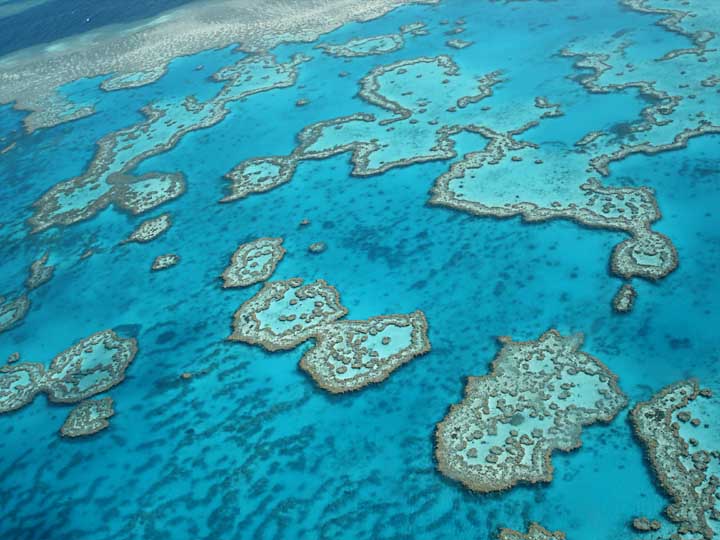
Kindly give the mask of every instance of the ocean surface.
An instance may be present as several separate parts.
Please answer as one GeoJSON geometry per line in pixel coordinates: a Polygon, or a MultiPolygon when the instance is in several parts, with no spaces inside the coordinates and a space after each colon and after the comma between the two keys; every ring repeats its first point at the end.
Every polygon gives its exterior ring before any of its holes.
{"type": "MultiPolygon", "coordinates": [[[[45,362],[80,339],[105,328],[138,340],[139,352],[122,383],[109,391],[117,410],[107,429],[91,437],[68,441],[57,433],[71,407],[52,404],[42,395],[21,410],[0,416],[0,538],[13,540],[240,539],[492,539],[501,526],[525,531],[529,520],[566,533],[569,540],[613,540],[640,537],[629,524],[640,515],[666,520],[662,513],[669,502],[655,480],[629,422],[629,408],[676,381],[693,376],[720,392],[720,227],[720,134],[693,138],[681,151],[634,155],[611,165],[607,186],[646,185],[653,187],[663,218],[653,227],[672,239],[681,261],[677,270],[658,282],[633,280],[639,298],[630,314],[615,314],[610,302],[623,281],[610,273],[609,256],[625,234],[558,220],[536,223],[483,217],[427,204],[432,184],[457,158],[412,165],[365,177],[352,177],[348,153],[301,163],[291,183],[232,203],[219,204],[229,185],[223,175],[247,158],[290,154],[300,131],[311,124],[357,112],[378,112],[357,97],[358,81],[375,67],[406,59],[448,54],[468,78],[501,69],[506,78],[482,104],[504,107],[539,94],[561,104],[564,116],[547,120],[519,137],[539,144],[572,144],[591,130],[610,130],[639,119],[645,102],[635,89],[591,94],[579,84],[574,60],[556,54],[575,38],[623,31],[643,44],[627,53],[652,58],[691,44],[688,39],[656,24],[661,17],[628,10],[609,0],[504,3],[444,0],[437,6],[405,6],[371,22],[348,24],[313,43],[286,43],[271,51],[281,63],[300,52],[313,58],[298,67],[297,83],[230,103],[228,116],[215,126],[186,134],[173,149],[143,161],[135,172],[180,171],[186,176],[187,192],[156,210],[138,217],[109,206],[92,219],[31,235],[27,222],[35,202],[56,183],[84,173],[102,136],[142,121],[141,108],[154,100],[206,99],[221,87],[208,76],[244,56],[233,47],[175,59],[159,82],[137,88],[105,93],[98,87],[103,78],[77,81],[61,90],[77,104],[94,104],[95,115],[24,135],[21,111],[0,107],[0,146],[17,145],[0,157],[0,294],[18,292],[31,263],[48,250],[56,271],[51,281],[29,294],[32,306],[22,322],[0,335],[0,360],[18,350],[23,361],[45,362]],[[610,424],[585,427],[578,451],[553,453],[554,480],[495,494],[475,494],[441,475],[434,460],[434,427],[462,397],[466,377],[486,374],[504,336],[531,341],[550,328],[586,334],[583,348],[615,372],[630,404],[610,424]],[[423,310],[433,351],[408,363],[380,384],[337,397],[321,390],[297,365],[309,343],[291,351],[268,353],[259,347],[226,341],[234,311],[262,287],[222,290],[219,277],[238,245],[262,237],[283,237],[287,253],[270,280],[303,277],[307,282],[321,278],[337,288],[353,319],[423,310]],[[400,26],[421,21],[429,35],[408,36],[396,52],[346,59],[323,54],[315,44],[397,33],[400,26]],[[144,219],[170,211],[174,224],[166,234],[147,244],[119,244],[144,219]],[[163,253],[177,253],[182,259],[172,270],[149,272],[153,258],[163,253]],[[465,49],[448,48],[444,42],[454,37],[474,42],[465,49]],[[444,35],[461,17],[465,21],[463,34],[444,35]],[[322,241],[328,245],[322,254],[309,254],[308,245],[322,241]]],[[[86,16],[98,25],[147,17],[178,2],[52,2],[0,20],[0,54],[75,33],[86,16]]],[[[481,136],[463,132],[455,138],[458,157],[484,146],[481,136]]],[[[720,107],[718,94],[707,109],[720,107]]]]}
{"type": "Polygon", "coordinates": [[[164,11],[187,4],[190,0],[125,0],[121,2],[81,0],[68,1],[64,0],[5,0],[0,3],[0,56],[32,46],[55,41],[109,25],[124,24],[156,16],[164,11]]]}

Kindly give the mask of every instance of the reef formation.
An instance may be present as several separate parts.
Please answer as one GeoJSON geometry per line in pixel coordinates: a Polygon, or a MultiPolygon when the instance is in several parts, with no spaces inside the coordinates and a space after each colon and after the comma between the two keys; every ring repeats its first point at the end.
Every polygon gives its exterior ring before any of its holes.
{"type": "Polygon", "coordinates": [[[131,233],[129,237],[120,243],[132,243],[130,242],[147,243],[157,238],[166,232],[172,225],[172,219],[170,213],[165,213],[156,217],[144,221],[131,233]]]}
{"type": "Polygon", "coordinates": [[[338,291],[323,280],[303,285],[302,278],[292,278],[288,280],[267,283],[259,292],[240,307],[234,315],[233,330],[230,340],[260,345],[268,351],[287,350],[295,347],[311,338],[319,327],[347,315],[347,309],[341,305],[338,291]]]}
{"type": "Polygon", "coordinates": [[[212,79],[222,85],[215,96],[205,102],[199,102],[192,94],[183,100],[161,99],[142,109],[145,120],[107,135],[98,141],[96,154],[83,175],[56,184],[35,202],[33,215],[28,220],[35,233],[52,227],[67,226],[91,218],[111,204],[133,215],[144,213],[181,196],[186,190],[184,175],[178,172],[150,172],[138,176],[132,172],[147,159],[170,150],[188,133],[216,125],[229,114],[228,104],[256,94],[295,85],[298,65],[309,60],[305,55],[297,55],[285,64],[278,64],[271,54],[249,56],[216,72],[212,79]]]}
{"type": "Polygon", "coordinates": [[[151,266],[151,271],[155,271],[153,272],[169,269],[177,265],[180,261],[180,257],[176,254],[168,253],[170,254],[162,254],[157,256],[154,260],[151,266]]]}
{"type": "Polygon", "coordinates": [[[698,380],[690,379],[673,384],[665,388],[646,402],[639,403],[632,409],[630,417],[636,435],[643,445],[653,472],[659,484],[672,501],[665,512],[674,526],[673,531],[662,531],[660,538],[699,540],[711,540],[720,534],[720,427],[717,422],[720,417],[720,400],[708,389],[701,389],[698,380]]]}
{"type": "Polygon", "coordinates": [[[360,81],[359,97],[381,111],[377,114],[361,112],[316,123],[304,128],[298,136],[299,144],[289,156],[253,157],[242,162],[227,174],[230,184],[228,193],[221,201],[228,202],[273,189],[291,180],[299,162],[350,152],[353,176],[370,176],[401,166],[456,157],[453,137],[463,132],[478,134],[487,141],[484,148],[467,154],[436,180],[431,192],[430,203],[482,216],[501,218],[522,216],[528,223],[562,218],[575,221],[585,226],[625,232],[630,237],[615,248],[611,257],[611,266],[615,274],[626,279],[637,277],[654,280],[664,277],[678,266],[677,252],[669,238],[650,227],[661,217],[652,189],[645,187],[604,186],[591,172],[606,176],[608,168],[599,161],[602,133],[583,138],[583,146],[574,148],[539,145],[519,138],[542,122],[564,115],[559,105],[542,96],[534,96],[525,103],[478,107],[479,102],[493,95],[493,88],[504,81],[499,70],[475,78],[463,74],[450,56],[442,55],[400,61],[376,67],[360,81]]]}
{"type": "Polygon", "coordinates": [[[399,32],[395,33],[361,38],[353,38],[343,44],[321,43],[314,47],[331,56],[343,58],[351,58],[387,54],[400,50],[405,44],[405,35],[426,35],[425,23],[419,22],[402,26],[399,32]]]}
{"type": "Polygon", "coordinates": [[[278,264],[282,259],[286,252],[282,245],[284,239],[264,237],[241,245],[232,255],[230,264],[224,271],[222,276],[224,288],[245,287],[267,280],[274,272],[278,264]]]}
{"type": "Polygon", "coordinates": [[[308,372],[320,387],[332,393],[340,393],[358,390],[368,385],[383,381],[394,371],[412,359],[430,350],[427,321],[420,310],[407,315],[399,314],[380,316],[361,321],[339,320],[349,312],[341,303],[338,291],[323,280],[304,285],[302,278],[292,278],[288,280],[266,283],[262,290],[242,305],[234,315],[233,330],[228,339],[261,346],[269,351],[274,351],[291,349],[310,339],[315,339],[315,345],[307,351],[300,361],[300,368],[308,372]]]}
{"type": "Polygon", "coordinates": [[[194,54],[208,49],[221,48],[240,43],[243,50],[251,52],[266,52],[282,42],[297,41],[308,42],[351,21],[367,21],[378,17],[400,6],[411,3],[436,4],[438,0],[272,0],[259,3],[251,0],[220,0],[210,4],[198,3],[187,5],[133,25],[101,29],[69,38],[48,46],[18,52],[0,59],[0,104],[13,103],[17,109],[32,112],[24,119],[25,129],[29,132],[82,118],[95,113],[94,103],[75,103],[59,89],[64,85],[80,79],[108,75],[101,88],[108,91],[137,87],[155,82],[166,73],[168,64],[175,58],[194,54]]]}
{"type": "Polygon", "coordinates": [[[24,319],[29,311],[31,304],[29,293],[51,280],[55,271],[55,266],[49,263],[50,252],[45,252],[40,258],[32,262],[28,270],[28,276],[23,285],[21,292],[16,291],[6,296],[0,294],[0,334],[14,327],[24,319]]]}
{"type": "Polygon", "coordinates": [[[35,289],[48,282],[52,277],[54,273],[55,267],[48,264],[50,253],[46,252],[43,256],[31,264],[28,277],[25,283],[25,286],[28,291],[35,289]]]}
{"type": "Polygon", "coordinates": [[[582,427],[598,422],[610,422],[628,401],[617,384],[617,377],[597,359],[579,350],[584,338],[580,335],[564,337],[555,330],[549,330],[536,341],[514,342],[508,337],[499,338],[503,346],[493,361],[491,371],[487,376],[468,378],[463,402],[452,406],[446,417],[438,424],[435,437],[438,468],[444,474],[476,492],[491,492],[507,490],[519,483],[550,482],[553,476],[552,452],[556,450],[569,451],[580,447],[582,427]]]}
{"type": "Polygon", "coordinates": [[[341,393],[359,389],[369,384],[381,382],[402,365],[416,357],[429,351],[431,346],[427,336],[427,322],[423,313],[418,310],[408,315],[380,316],[361,321],[338,321],[324,327],[315,334],[315,346],[308,350],[300,362],[300,367],[311,375],[320,387],[333,393],[341,393]]]}
{"type": "Polygon", "coordinates": [[[614,310],[619,313],[626,313],[632,310],[637,294],[632,285],[626,283],[621,286],[612,302],[614,310]]]}
{"type": "Polygon", "coordinates": [[[365,113],[357,113],[313,124],[304,128],[298,136],[299,144],[290,155],[252,158],[241,163],[228,173],[227,177],[231,182],[228,195],[222,201],[228,202],[273,189],[291,180],[300,161],[323,159],[350,151],[354,176],[368,176],[381,173],[396,167],[455,157],[451,135],[459,133],[472,123],[473,113],[471,105],[492,94],[492,87],[500,82],[499,73],[491,73],[475,79],[462,77],[456,63],[447,54],[434,57],[422,57],[378,66],[360,81],[359,98],[380,109],[382,116],[365,113]],[[385,87],[393,89],[385,94],[385,87]]]}
{"type": "Polygon", "coordinates": [[[513,530],[504,528],[499,531],[498,540],[566,540],[566,536],[563,532],[559,531],[552,532],[546,529],[539,524],[534,522],[529,525],[528,533],[523,533],[513,530]]]}
{"type": "Polygon", "coordinates": [[[22,294],[14,298],[10,299],[0,295],[0,333],[10,329],[25,317],[30,307],[30,301],[26,294],[22,294]]]}
{"type": "Polygon", "coordinates": [[[92,435],[108,427],[110,418],[114,415],[114,403],[112,397],[105,397],[100,399],[83,401],[76,406],[69,414],[60,431],[62,436],[72,438],[92,435]]]}
{"type": "Polygon", "coordinates": [[[128,367],[137,354],[137,341],[132,338],[121,338],[113,330],[104,330],[85,338],[53,358],[47,371],[43,364],[30,362],[16,363],[0,367],[0,413],[5,413],[19,409],[29,404],[40,393],[45,393],[52,403],[77,403],[109,390],[123,381],[128,367]]]}

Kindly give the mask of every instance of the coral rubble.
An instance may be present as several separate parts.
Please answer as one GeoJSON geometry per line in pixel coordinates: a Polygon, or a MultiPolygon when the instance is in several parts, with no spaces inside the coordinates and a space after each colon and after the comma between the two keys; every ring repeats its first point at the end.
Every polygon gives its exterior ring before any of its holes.
{"type": "Polygon", "coordinates": [[[301,278],[293,278],[288,280],[266,283],[262,290],[242,305],[234,315],[233,332],[228,339],[253,344],[258,344],[271,351],[293,348],[312,337],[318,327],[338,319],[347,314],[347,309],[340,304],[339,292],[323,280],[304,285],[301,278]]]}

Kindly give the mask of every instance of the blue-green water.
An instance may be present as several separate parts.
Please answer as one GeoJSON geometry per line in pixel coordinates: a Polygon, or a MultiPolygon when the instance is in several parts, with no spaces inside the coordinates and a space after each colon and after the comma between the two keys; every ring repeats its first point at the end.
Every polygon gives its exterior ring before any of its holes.
{"type": "MultiPolygon", "coordinates": [[[[499,495],[474,495],[437,472],[433,456],[433,432],[450,405],[461,400],[465,376],[485,374],[497,349],[496,335],[532,340],[549,328],[586,332],[584,350],[598,357],[616,374],[632,405],[682,377],[695,376],[719,390],[720,238],[718,227],[720,135],[693,139],[683,151],[632,157],[611,166],[610,185],[651,185],[664,216],[655,228],[672,238],[680,254],[680,268],[659,283],[635,282],[640,297],[630,315],[614,315],[610,302],[621,282],[609,274],[608,255],[624,235],[560,221],[538,224],[483,218],[427,205],[429,188],[450,163],[441,161],[401,168],[367,178],[351,178],[348,155],[301,163],[292,183],[230,204],[217,204],[227,186],[222,176],[245,158],[291,153],[297,133],[307,124],[373,108],[356,98],[358,80],[376,65],[441,53],[451,55],[464,73],[481,75],[500,68],[507,76],[488,103],[544,94],[560,100],[566,114],[526,133],[535,143],[573,142],[589,131],[637,119],[644,104],[635,91],[591,95],[574,80],[573,61],[555,54],[574,38],[598,31],[635,29],[651,59],[689,42],[655,25],[659,17],[629,12],[609,1],[492,3],[450,0],[437,7],[409,6],[369,23],[348,25],[321,39],[341,43],[352,37],[394,33],[402,23],[426,21],[431,35],[410,38],[399,52],[344,61],[311,49],[314,44],[286,44],[273,51],[283,61],[298,51],[313,55],[293,87],[262,93],[231,105],[231,114],[215,127],[190,133],[172,150],[143,162],[137,172],[180,170],[187,176],[187,193],[161,208],[172,213],[175,224],[167,234],[148,244],[116,245],[142,221],[109,208],[90,221],[30,236],[26,223],[33,202],[56,182],[81,174],[93,156],[96,139],[142,119],[138,109],[155,98],[211,95],[218,87],[207,76],[242,57],[230,48],[177,59],[160,82],[133,90],[103,93],[95,80],[78,82],[64,89],[75,101],[96,104],[96,115],[30,135],[21,135],[21,113],[0,109],[0,131],[18,146],[1,157],[0,293],[18,290],[32,261],[49,249],[58,268],[52,281],[30,294],[32,309],[19,326],[0,335],[0,359],[18,350],[24,360],[46,362],[79,339],[106,327],[138,339],[140,351],[123,383],[109,392],[117,406],[108,430],[78,441],[61,440],[57,432],[69,410],[38,397],[30,406],[0,418],[0,537],[16,540],[273,538],[490,539],[500,526],[522,529],[530,519],[567,532],[571,540],[610,540],[633,537],[628,523],[637,515],[659,516],[668,500],[658,491],[623,411],[610,425],[585,428],[581,450],[554,454],[555,478],[550,484],[518,487],[499,495]],[[423,309],[429,322],[432,352],[409,363],[381,384],[339,398],[325,394],[296,366],[304,349],[271,354],[254,347],[226,341],[233,311],[260,289],[221,290],[219,277],[236,245],[263,236],[283,236],[288,253],[271,279],[322,278],[338,288],[353,318],[423,309]],[[467,30],[459,37],[476,43],[464,50],[447,49],[440,20],[465,17],[467,30]],[[180,254],[181,264],[165,272],[149,273],[154,256],[168,252],[180,254]],[[329,246],[321,255],[308,255],[307,245],[320,240],[329,246]],[[88,246],[97,251],[90,259],[78,259],[88,246]],[[179,377],[184,371],[197,374],[188,382],[179,377]]],[[[478,136],[456,136],[458,155],[479,149],[478,136]]]]}

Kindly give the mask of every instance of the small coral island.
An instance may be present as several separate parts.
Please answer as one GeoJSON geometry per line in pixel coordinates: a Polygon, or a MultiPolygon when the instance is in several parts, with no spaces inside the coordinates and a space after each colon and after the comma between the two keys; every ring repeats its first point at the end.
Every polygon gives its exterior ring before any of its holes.
{"type": "Polygon", "coordinates": [[[72,410],[61,429],[61,434],[65,437],[76,437],[92,435],[106,428],[109,424],[108,419],[114,415],[114,403],[112,397],[107,397],[100,399],[83,401],[72,410]]]}
{"type": "MultiPolygon", "coordinates": [[[[674,531],[663,531],[663,538],[681,538],[709,540],[715,537],[720,516],[720,400],[708,389],[701,389],[698,381],[691,379],[670,385],[646,402],[637,403],[630,415],[635,434],[644,446],[647,458],[660,485],[673,502],[664,511],[674,526],[674,531]]],[[[657,521],[641,517],[634,520],[632,525],[639,530],[656,530],[660,528],[657,521]]]]}
{"type": "Polygon", "coordinates": [[[0,414],[17,410],[31,403],[38,393],[45,393],[50,401],[56,403],[82,403],[72,411],[63,429],[63,434],[95,433],[108,425],[100,419],[111,417],[112,401],[88,402],[84,401],[117,385],[124,380],[126,370],[137,354],[137,341],[132,338],[121,338],[113,330],[105,330],[85,338],[55,357],[46,371],[44,364],[27,362],[8,365],[0,367],[0,414]]]}
{"type": "Polygon", "coordinates": [[[278,264],[285,255],[285,250],[282,246],[283,238],[261,238],[254,241],[241,245],[232,256],[230,265],[225,270],[222,275],[224,288],[239,287],[246,287],[267,280],[273,273],[278,264]]]}
{"type": "Polygon", "coordinates": [[[436,434],[436,456],[440,472],[477,492],[495,492],[509,489],[519,483],[550,482],[553,475],[551,455],[554,450],[570,451],[581,446],[581,427],[598,422],[609,422],[625,407],[627,400],[617,384],[617,377],[597,359],[578,350],[584,341],[581,335],[564,337],[555,330],[549,330],[536,341],[514,342],[508,337],[500,338],[503,348],[493,361],[491,374],[480,377],[469,377],[462,402],[452,406],[444,420],[438,424],[436,434]]]}

